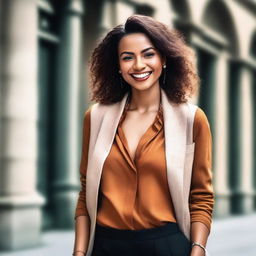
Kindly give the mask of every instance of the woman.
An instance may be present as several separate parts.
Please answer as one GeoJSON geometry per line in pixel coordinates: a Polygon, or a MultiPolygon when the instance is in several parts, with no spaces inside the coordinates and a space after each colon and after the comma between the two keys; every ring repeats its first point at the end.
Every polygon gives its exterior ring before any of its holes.
{"type": "Polygon", "coordinates": [[[208,120],[202,109],[186,101],[196,91],[199,80],[195,68],[193,52],[185,43],[180,35],[163,24],[147,16],[134,15],[128,18],[124,26],[120,25],[111,30],[95,49],[91,59],[91,99],[97,102],[86,111],[84,120],[82,157],[80,166],[81,186],[75,215],[76,223],[76,233],[73,255],[80,256],[120,255],[201,256],[208,254],[205,248],[211,226],[214,197],[212,185],[211,160],[212,137],[208,120]]]}

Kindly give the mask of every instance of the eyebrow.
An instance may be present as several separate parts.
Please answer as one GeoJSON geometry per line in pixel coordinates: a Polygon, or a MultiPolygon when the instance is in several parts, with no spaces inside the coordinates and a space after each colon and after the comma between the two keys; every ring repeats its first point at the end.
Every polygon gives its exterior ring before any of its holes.
{"type": "MultiPolygon", "coordinates": [[[[155,48],[153,47],[149,47],[144,49],[140,52],[143,53],[151,49],[155,50],[155,48]]],[[[120,56],[123,54],[127,54],[134,55],[134,53],[132,52],[125,51],[121,53],[120,56]]]]}

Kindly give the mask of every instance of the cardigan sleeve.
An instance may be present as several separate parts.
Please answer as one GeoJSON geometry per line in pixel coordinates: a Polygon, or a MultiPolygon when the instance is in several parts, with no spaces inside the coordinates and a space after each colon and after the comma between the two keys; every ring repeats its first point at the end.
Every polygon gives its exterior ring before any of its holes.
{"type": "Polygon", "coordinates": [[[213,207],[214,203],[214,195],[212,183],[212,137],[209,123],[207,118],[203,110],[199,106],[195,114],[195,118],[193,126],[193,140],[195,143],[194,162],[193,162],[191,183],[189,203],[190,210],[191,222],[201,222],[206,225],[210,232],[211,228],[213,207]]]}
{"type": "Polygon", "coordinates": [[[89,216],[86,205],[86,175],[88,159],[89,142],[90,136],[90,114],[91,108],[89,108],[85,113],[83,122],[82,143],[81,158],[79,171],[80,175],[80,190],[77,202],[75,213],[75,219],[79,216],[83,215],[85,216],[89,216]]]}

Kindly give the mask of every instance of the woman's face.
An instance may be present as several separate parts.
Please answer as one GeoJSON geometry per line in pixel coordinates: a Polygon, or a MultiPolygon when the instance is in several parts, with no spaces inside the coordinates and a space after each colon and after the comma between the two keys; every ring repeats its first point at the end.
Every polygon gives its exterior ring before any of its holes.
{"type": "Polygon", "coordinates": [[[119,45],[118,51],[119,59],[119,66],[124,80],[135,89],[140,90],[145,90],[151,87],[155,86],[159,86],[159,78],[161,74],[164,62],[159,52],[153,45],[149,39],[145,34],[141,33],[133,33],[125,36],[120,40],[119,45]]]}

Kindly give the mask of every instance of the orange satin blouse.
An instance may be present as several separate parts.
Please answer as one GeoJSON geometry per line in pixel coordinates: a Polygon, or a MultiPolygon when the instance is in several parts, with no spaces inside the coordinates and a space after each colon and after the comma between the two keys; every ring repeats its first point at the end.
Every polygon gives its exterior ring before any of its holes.
{"type": "MultiPolygon", "coordinates": [[[[102,174],[99,193],[97,216],[97,223],[103,226],[122,229],[129,229],[136,230],[155,227],[163,225],[166,221],[176,222],[176,218],[171,196],[169,190],[167,178],[164,144],[163,110],[160,104],[159,109],[154,121],[141,138],[138,144],[134,161],[130,156],[128,144],[121,126],[126,114],[126,107],[124,110],[119,122],[113,144],[103,166],[102,174]]],[[[191,183],[189,205],[191,217],[191,222],[199,221],[205,224],[209,230],[211,229],[212,215],[214,201],[214,197],[212,185],[212,138],[209,124],[206,116],[202,109],[198,108],[195,115],[193,131],[193,140],[195,143],[195,148],[192,178],[191,183]]],[[[82,153],[80,167],[80,174],[81,188],[76,208],[75,217],[82,215],[87,215],[85,191],[86,173],[90,132],[90,107],[85,114],[83,129],[83,140],[82,153]]]]}

